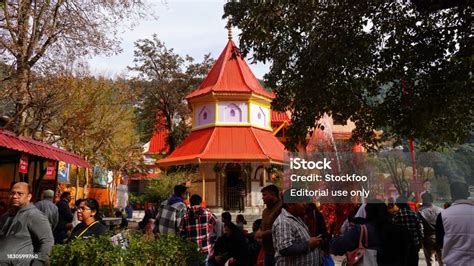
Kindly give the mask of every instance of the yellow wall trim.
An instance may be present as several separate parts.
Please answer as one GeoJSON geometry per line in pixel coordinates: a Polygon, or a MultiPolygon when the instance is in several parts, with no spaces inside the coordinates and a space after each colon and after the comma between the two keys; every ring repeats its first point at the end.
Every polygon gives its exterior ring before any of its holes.
{"type": "Polygon", "coordinates": [[[243,123],[239,124],[231,123],[219,123],[217,124],[208,124],[198,127],[192,128],[191,132],[192,131],[194,131],[208,128],[215,127],[227,127],[225,126],[232,127],[237,127],[235,126],[244,127],[253,127],[269,131],[271,132],[272,130],[271,128],[263,127],[257,125],[253,125],[249,123],[243,123]]]}

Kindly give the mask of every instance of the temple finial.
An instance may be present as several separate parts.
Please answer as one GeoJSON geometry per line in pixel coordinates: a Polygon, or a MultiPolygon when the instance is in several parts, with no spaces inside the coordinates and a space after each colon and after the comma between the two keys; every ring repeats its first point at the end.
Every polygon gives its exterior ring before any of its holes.
{"type": "Polygon", "coordinates": [[[232,40],[232,29],[230,19],[227,23],[227,26],[226,27],[228,31],[228,39],[231,40],[232,40]]]}

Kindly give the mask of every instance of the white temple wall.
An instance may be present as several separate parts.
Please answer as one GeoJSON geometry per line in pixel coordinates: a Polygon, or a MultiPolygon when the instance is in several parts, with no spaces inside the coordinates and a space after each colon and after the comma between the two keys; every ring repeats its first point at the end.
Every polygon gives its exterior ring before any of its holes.
{"type": "Polygon", "coordinates": [[[223,124],[244,124],[248,123],[248,102],[218,102],[218,123],[223,124]]]}
{"type": "Polygon", "coordinates": [[[199,127],[207,125],[214,124],[215,120],[215,103],[209,103],[205,104],[196,106],[194,113],[194,117],[193,121],[195,121],[195,127],[199,127]]]}
{"type": "Polygon", "coordinates": [[[253,103],[250,103],[250,120],[252,125],[263,128],[266,128],[270,129],[270,109],[253,103]]]}

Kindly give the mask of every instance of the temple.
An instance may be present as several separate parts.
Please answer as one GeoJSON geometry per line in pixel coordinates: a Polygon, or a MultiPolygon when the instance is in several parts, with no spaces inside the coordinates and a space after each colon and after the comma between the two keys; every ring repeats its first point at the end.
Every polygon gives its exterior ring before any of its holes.
{"type": "Polygon", "coordinates": [[[194,182],[191,191],[203,195],[208,207],[220,207],[231,210],[237,208],[234,195],[238,183],[242,181],[245,186],[245,207],[252,207],[262,206],[260,191],[271,179],[270,175],[264,170],[283,163],[285,148],[281,141],[273,135],[271,102],[274,97],[273,93],[266,90],[257,79],[241,56],[237,47],[230,37],[228,42],[212,68],[200,86],[186,97],[189,104],[192,109],[192,129],[190,134],[167,158],[157,161],[158,166],[164,168],[177,165],[198,164],[200,169],[200,178],[194,182]]]}

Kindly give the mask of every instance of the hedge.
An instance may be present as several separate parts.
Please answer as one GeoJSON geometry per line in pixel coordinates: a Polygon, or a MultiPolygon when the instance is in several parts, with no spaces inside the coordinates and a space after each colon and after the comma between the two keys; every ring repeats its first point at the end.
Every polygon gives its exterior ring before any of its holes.
{"type": "Polygon", "coordinates": [[[192,262],[197,262],[202,265],[204,259],[197,250],[196,245],[173,235],[159,235],[153,240],[144,240],[143,234],[127,232],[123,234],[129,243],[129,247],[125,250],[120,246],[112,246],[110,239],[111,235],[108,234],[85,240],[75,240],[67,244],[54,246],[50,256],[50,261],[51,265],[188,265],[192,262]]]}

